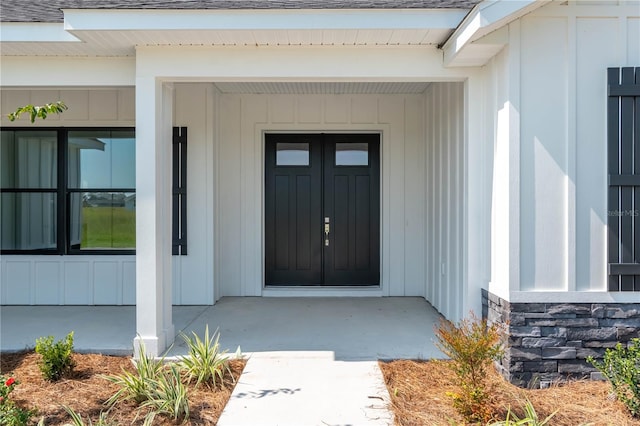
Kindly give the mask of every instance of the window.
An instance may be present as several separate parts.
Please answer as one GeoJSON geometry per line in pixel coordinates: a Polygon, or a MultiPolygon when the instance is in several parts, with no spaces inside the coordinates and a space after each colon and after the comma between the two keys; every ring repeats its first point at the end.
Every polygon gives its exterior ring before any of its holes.
{"type": "Polygon", "coordinates": [[[132,253],[135,248],[135,137],[133,129],[68,129],[46,130],[3,129],[1,133],[1,187],[2,253],[40,253],[63,254],[88,253],[132,253]]]}
{"type": "Polygon", "coordinates": [[[304,142],[298,143],[282,143],[278,142],[276,145],[276,166],[309,166],[309,143],[304,142]]]}
{"type": "Polygon", "coordinates": [[[368,149],[368,143],[338,143],[336,145],[336,159],[335,166],[369,166],[368,149]]]}
{"type": "Polygon", "coordinates": [[[67,183],[69,203],[68,211],[69,227],[69,242],[71,250],[92,250],[135,249],[135,143],[134,132],[130,130],[106,131],[69,131],[67,141],[67,183]]]}
{"type": "Polygon", "coordinates": [[[57,190],[59,181],[58,158],[58,137],[56,131],[1,131],[0,161],[1,213],[1,250],[51,251],[56,249],[58,244],[57,220],[58,216],[59,195],[57,190]]]}

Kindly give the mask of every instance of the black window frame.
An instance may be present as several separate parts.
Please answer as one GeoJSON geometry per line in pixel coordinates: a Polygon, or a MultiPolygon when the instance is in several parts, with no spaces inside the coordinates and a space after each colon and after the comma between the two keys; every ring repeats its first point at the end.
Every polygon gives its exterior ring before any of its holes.
{"type": "Polygon", "coordinates": [[[57,188],[40,189],[28,188],[0,188],[0,193],[56,193],[56,248],[48,249],[31,249],[27,250],[7,249],[1,249],[0,254],[5,255],[117,255],[136,255],[136,249],[79,249],[71,246],[70,229],[71,218],[69,214],[71,198],[71,194],[87,192],[127,192],[136,193],[136,188],[111,188],[107,189],[81,188],[70,188],[68,181],[68,141],[70,132],[84,131],[93,132],[129,131],[135,133],[135,127],[39,127],[0,127],[0,131],[43,131],[57,132],[57,188]]]}

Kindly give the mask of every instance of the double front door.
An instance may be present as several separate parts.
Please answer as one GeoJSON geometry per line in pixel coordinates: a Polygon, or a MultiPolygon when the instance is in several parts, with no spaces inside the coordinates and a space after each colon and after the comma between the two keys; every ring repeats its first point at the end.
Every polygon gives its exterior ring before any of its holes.
{"type": "Polygon", "coordinates": [[[380,243],[380,134],[267,134],[265,152],[265,285],[270,286],[356,286],[379,285],[380,243]]]}

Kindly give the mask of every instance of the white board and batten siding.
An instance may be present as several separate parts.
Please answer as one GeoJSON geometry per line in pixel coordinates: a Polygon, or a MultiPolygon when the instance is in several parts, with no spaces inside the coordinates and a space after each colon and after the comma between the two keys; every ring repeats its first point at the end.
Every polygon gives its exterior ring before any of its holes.
{"type": "Polygon", "coordinates": [[[622,299],[625,295],[607,293],[607,188],[606,75],[608,67],[638,66],[640,62],[640,1],[570,1],[565,4],[549,4],[511,23],[508,28],[509,45],[485,66],[487,90],[491,95],[486,97],[487,123],[495,123],[487,136],[494,140],[494,205],[491,291],[512,301],[604,301],[603,297],[618,297],[622,299]]]}
{"type": "MultiPolygon", "coordinates": [[[[173,257],[173,304],[209,304],[224,296],[258,296],[263,294],[263,134],[268,131],[297,132],[380,132],[382,136],[381,205],[382,238],[381,251],[381,288],[370,294],[397,296],[431,296],[435,305],[445,314],[453,310],[461,293],[461,230],[459,210],[454,207],[462,197],[459,165],[462,157],[462,84],[433,84],[424,94],[402,95],[268,95],[222,94],[210,83],[174,84],[174,124],[188,128],[188,205],[189,255],[173,257]]],[[[135,258],[131,256],[2,256],[2,304],[135,304],[135,258]]],[[[54,98],[64,99],[72,110],[83,110],[83,116],[67,114],[55,118],[59,126],[133,126],[133,89],[73,90],[73,96],[58,91],[42,94],[37,91],[9,91],[2,104],[35,103],[54,98]],[[89,100],[100,100],[100,93],[105,95],[105,103],[96,101],[96,105],[111,105],[116,112],[94,114],[89,100]]]]}
{"type": "Polygon", "coordinates": [[[425,149],[424,117],[425,95],[378,95],[374,94],[342,95],[217,94],[217,151],[216,191],[217,265],[216,281],[219,285],[220,295],[237,296],[257,296],[269,293],[263,291],[263,230],[264,132],[380,132],[382,136],[381,151],[381,227],[381,288],[372,294],[395,296],[425,296],[425,171],[424,167],[425,149]]]}
{"type": "Polygon", "coordinates": [[[426,291],[426,299],[447,318],[455,321],[462,318],[465,314],[462,301],[465,294],[463,285],[464,255],[463,251],[464,195],[463,187],[464,169],[464,85],[460,83],[437,83],[430,85],[425,93],[426,105],[425,109],[426,149],[424,200],[426,232],[424,238],[425,251],[426,291]]]}
{"type": "MultiPolygon", "coordinates": [[[[47,255],[2,255],[0,261],[0,303],[7,305],[122,305],[135,304],[135,256],[111,255],[83,255],[69,256],[47,255]]],[[[1,95],[2,127],[117,127],[135,127],[135,94],[132,88],[106,88],[100,89],[37,90],[3,89],[1,95]],[[62,115],[51,115],[45,120],[38,120],[32,125],[26,117],[12,123],[3,115],[22,105],[31,104],[40,105],[62,99],[70,108],[62,115]]]]}

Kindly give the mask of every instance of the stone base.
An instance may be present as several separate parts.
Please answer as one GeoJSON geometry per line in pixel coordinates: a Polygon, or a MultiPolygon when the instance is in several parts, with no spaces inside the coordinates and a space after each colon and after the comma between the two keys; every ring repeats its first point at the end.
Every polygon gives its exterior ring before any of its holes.
{"type": "Polygon", "coordinates": [[[596,369],[586,361],[586,357],[602,358],[606,349],[614,347],[618,342],[625,344],[634,338],[640,337],[640,304],[538,303],[510,303],[482,289],[483,315],[490,322],[497,322],[507,324],[508,335],[506,337],[504,357],[498,365],[498,369],[505,378],[515,385],[532,388],[546,387],[551,383],[571,379],[597,378],[596,369]]]}

